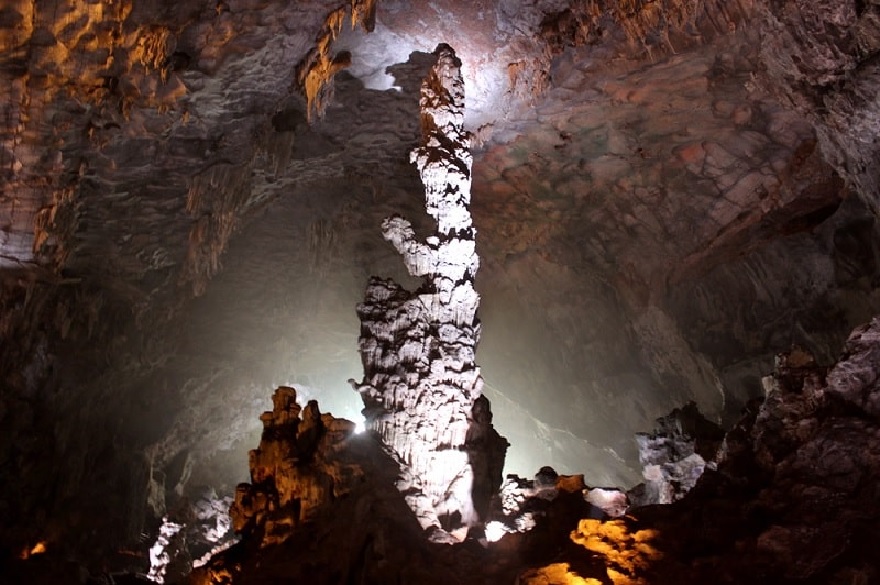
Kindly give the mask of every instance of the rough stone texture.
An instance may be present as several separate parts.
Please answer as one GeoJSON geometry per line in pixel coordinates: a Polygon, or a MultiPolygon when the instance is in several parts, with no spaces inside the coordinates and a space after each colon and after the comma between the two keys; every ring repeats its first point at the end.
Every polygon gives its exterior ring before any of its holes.
{"type": "Polygon", "coordinates": [[[596,508],[600,509],[608,518],[617,518],[623,516],[626,512],[630,505],[627,495],[623,490],[614,488],[592,488],[585,491],[585,497],[587,502],[596,508]]]}
{"type": "Polygon", "coordinates": [[[512,441],[507,467],[525,476],[546,463],[564,473],[583,473],[591,485],[630,485],[639,481],[638,450],[630,437],[675,407],[694,399],[709,418],[733,422],[742,406],[762,393],[760,377],[772,368],[773,355],[798,342],[830,364],[853,327],[880,312],[880,229],[876,221],[876,2],[625,2],[386,0],[377,4],[372,34],[344,22],[327,55],[350,52],[351,67],[337,74],[322,119],[309,115],[298,75],[343,2],[124,3],[6,2],[0,12],[0,257],[0,476],[17,478],[0,486],[1,547],[11,555],[44,539],[57,554],[86,559],[90,567],[138,565],[164,511],[183,493],[195,498],[206,483],[228,495],[245,473],[238,463],[257,438],[265,388],[294,383],[351,418],[359,407],[344,380],[357,371],[355,305],[370,274],[386,274],[410,286],[375,227],[391,213],[406,213],[420,234],[417,172],[404,163],[419,139],[418,92],[429,55],[439,41],[458,46],[470,100],[465,125],[476,134],[473,219],[480,231],[481,361],[498,429],[512,441]]]}
{"type": "Polygon", "coordinates": [[[856,406],[870,416],[876,419],[880,418],[880,392],[877,391],[880,374],[877,370],[877,366],[880,362],[880,336],[878,336],[878,324],[875,320],[856,329],[846,342],[842,360],[829,372],[827,393],[856,406]]]}
{"type": "MultiPolygon", "coordinates": [[[[615,583],[775,583],[872,583],[879,577],[873,544],[878,536],[877,482],[880,462],[876,456],[880,432],[877,419],[863,410],[864,397],[878,394],[872,378],[846,375],[861,369],[877,349],[878,340],[871,335],[880,328],[880,319],[854,330],[845,353],[833,368],[817,366],[812,356],[800,347],[776,357],[776,373],[764,379],[765,399],[759,404],[751,404],[740,423],[726,435],[717,471],[707,471],[694,489],[671,505],[630,509],[625,518],[604,524],[583,519],[571,538],[595,553],[604,554],[610,580],[615,583]]],[[[580,574],[575,568],[582,555],[560,557],[568,566],[552,565],[526,573],[536,583],[564,583],[580,574]]]]}
{"type": "Polygon", "coordinates": [[[583,475],[559,475],[550,467],[543,467],[531,480],[522,478],[516,475],[508,475],[495,496],[494,506],[490,514],[491,519],[485,526],[486,539],[490,542],[495,542],[509,534],[523,534],[529,532],[557,512],[555,500],[560,497],[564,499],[573,499],[579,496],[588,504],[586,510],[590,518],[601,520],[622,517],[631,505],[625,491],[615,488],[588,487],[585,483],[583,475]]]}
{"type": "Polygon", "coordinates": [[[708,472],[691,494],[673,506],[633,512],[660,531],[666,555],[656,570],[671,580],[684,576],[694,582],[710,576],[720,583],[738,583],[747,578],[798,583],[872,582],[878,578],[876,559],[871,544],[877,537],[877,482],[880,466],[876,456],[880,432],[876,418],[862,410],[863,398],[878,393],[869,378],[849,377],[844,373],[861,369],[876,349],[876,342],[867,341],[880,325],[876,319],[853,332],[848,343],[849,351],[831,368],[817,366],[811,355],[799,348],[777,357],[777,372],[763,381],[767,396],[759,408],[754,408],[726,438],[717,472],[708,472]],[[687,567],[680,560],[682,554],[692,555],[687,567]]]}
{"type": "Polygon", "coordinates": [[[220,266],[219,257],[243,215],[271,197],[273,178],[293,134],[275,129],[270,119],[292,94],[292,63],[303,59],[327,14],[342,3],[330,2],[267,6],[252,2],[206,4],[146,2],[37,3],[24,1],[4,5],[0,22],[0,82],[4,116],[0,139],[0,256],[3,416],[15,439],[3,443],[4,472],[24,467],[27,476],[52,478],[41,487],[14,489],[4,496],[4,548],[32,538],[31,531],[57,536],[88,518],[108,525],[98,529],[73,528],[72,548],[96,551],[92,538],[110,543],[135,541],[144,526],[144,493],[149,472],[141,438],[131,437],[124,422],[138,417],[131,381],[152,371],[172,352],[176,337],[163,327],[192,291],[201,292],[220,266]],[[26,440],[43,422],[51,429],[36,441],[26,440]],[[72,506],[84,511],[77,519],[62,511],[72,506]],[[26,463],[42,450],[45,463],[26,463]],[[126,398],[111,406],[121,387],[126,398]],[[120,514],[101,514],[110,505],[120,514]],[[55,433],[50,420],[63,421],[55,433]],[[120,475],[117,463],[130,467],[120,475]]]}
{"type": "MultiPolygon", "coordinates": [[[[765,400],[751,404],[739,424],[726,435],[718,470],[706,472],[693,490],[672,504],[633,509],[626,516],[610,520],[594,517],[582,494],[583,478],[561,478],[547,468],[535,480],[536,494],[556,492],[529,533],[508,535],[495,544],[471,541],[451,547],[430,543],[395,484],[399,469],[370,436],[348,437],[331,456],[353,457],[364,471],[345,496],[313,508],[313,514],[283,541],[264,545],[257,534],[221,554],[188,578],[191,585],[282,582],[436,583],[486,584],[511,582],[549,584],[580,583],[650,584],[657,583],[782,583],[802,585],[824,583],[872,583],[879,577],[874,543],[878,537],[880,468],[880,419],[864,410],[864,398],[880,392],[871,377],[847,375],[870,361],[879,342],[880,317],[853,332],[846,352],[833,368],[818,366],[810,354],[799,347],[776,357],[776,372],[764,380],[765,400]]],[[[71,572],[49,574],[47,565],[22,563],[3,573],[22,582],[73,582],[71,572]]],[[[276,395],[280,407],[264,419],[292,424],[291,392],[282,388],[276,395]]],[[[271,443],[282,450],[299,450],[299,430],[271,443]]]]}
{"type": "Polygon", "coordinates": [[[628,496],[634,506],[657,504],[669,504],[680,499],[692,488],[706,469],[714,469],[718,449],[725,432],[717,425],[705,419],[693,403],[658,419],[658,426],[652,433],[640,433],[636,436],[645,482],[629,491],[628,496]]]}
{"type": "Polygon", "coordinates": [[[761,57],[765,68],[759,79],[787,105],[805,113],[815,124],[823,149],[840,174],[852,182],[876,212],[878,208],[878,145],[875,138],[880,128],[880,109],[875,98],[880,79],[877,56],[880,51],[880,7],[874,2],[859,2],[852,0],[841,2],[824,1],[813,3],[796,0],[769,2],[761,8],[762,38],[761,57]]]}
{"type": "MultiPolygon", "coordinates": [[[[331,513],[322,516],[315,525],[305,525],[283,544],[264,548],[248,547],[246,541],[215,558],[208,566],[193,573],[188,583],[198,585],[231,583],[242,584],[290,581],[327,584],[343,582],[370,583],[434,584],[451,583],[490,585],[494,583],[513,583],[531,565],[577,549],[568,537],[573,519],[589,510],[580,493],[564,494],[548,503],[535,528],[530,533],[509,535],[497,544],[482,544],[474,540],[453,547],[431,543],[425,538],[398,490],[393,487],[397,465],[388,458],[382,458],[377,443],[367,441],[359,446],[367,472],[364,485],[354,490],[348,498],[336,502],[331,513]]],[[[587,561],[578,565],[588,575],[605,575],[603,563],[587,561]]]]}
{"type": "Polygon", "coordinates": [[[495,496],[496,500],[490,515],[491,520],[486,524],[485,534],[488,541],[494,542],[509,534],[527,534],[554,512],[554,501],[561,496],[567,498],[581,496],[589,505],[587,509],[590,517],[602,519],[618,517],[624,514],[629,504],[625,493],[618,489],[610,488],[590,488],[585,485],[583,475],[559,475],[551,467],[543,467],[531,481],[515,475],[508,475],[495,496]]]}
{"type": "MultiPolygon", "coordinates": [[[[266,429],[259,449],[252,453],[251,463],[254,485],[241,485],[231,512],[237,528],[243,532],[242,541],[214,557],[203,567],[196,569],[185,582],[194,585],[224,585],[289,581],[316,583],[482,583],[512,582],[534,558],[546,559],[571,546],[565,539],[567,522],[590,511],[582,495],[584,478],[559,476],[549,469],[542,470],[527,492],[519,490],[517,508],[530,507],[535,514],[530,532],[511,535],[495,546],[472,539],[466,544],[450,546],[430,542],[402,493],[395,487],[400,471],[398,465],[371,434],[351,435],[349,425],[343,436],[319,439],[316,449],[307,438],[315,426],[302,429],[309,416],[300,413],[293,388],[280,387],[274,394],[274,410],[262,416],[266,429]],[[341,497],[327,497],[326,478],[340,468],[347,469],[356,460],[358,472],[333,485],[334,489],[345,489],[341,497]],[[291,503],[290,494],[316,494],[316,486],[324,497],[309,498],[308,513],[291,503]],[[298,465],[292,465],[291,455],[298,459],[298,465]]],[[[324,416],[324,423],[349,423],[324,416]]],[[[602,565],[589,564],[594,572],[603,571],[602,565]]]]}
{"type": "Polygon", "coordinates": [[[262,546],[284,542],[301,523],[313,521],[320,510],[339,498],[345,497],[355,486],[363,481],[363,469],[345,452],[346,442],[354,431],[354,423],[320,413],[317,402],[312,400],[303,408],[298,404],[295,388],[279,387],[273,395],[273,410],[260,416],[264,426],[263,435],[258,448],[250,452],[251,484],[239,484],[236,489],[234,502],[230,510],[234,530],[256,540],[262,546]]]}
{"type": "Polygon", "coordinates": [[[411,276],[425,278],[422,287],[413,294],[390,280],[372,279],[357,310],[362,326],[359,344],[364,370],[363,382],[355,387],[364,400],[366,423],[390,449],[405,470],[399,486],[424,529],[435,529],[432,539],[462,541],[468,529],[487,515],[489,499],[500,483],[507,442],[493,429],[491,407],[482,393],[483,381],[474,359],[481,328],[476,316],[480,298],[473,285],[479,262],[475,249],[475,231],[469,214],[471,173],[470,136],[464,129],[464,90],[459,61],[450,47],[443,44],[436,49],[437,61],[422,84],[420,102],[423,137],[420,147],[412,152],[411,161],[417,166],[425,192],[426,208],[437,226],[424,243],[418,241],[410,222],[398,216],[387,219],[382,223],[383,236],[400,253],[411,276]]]}

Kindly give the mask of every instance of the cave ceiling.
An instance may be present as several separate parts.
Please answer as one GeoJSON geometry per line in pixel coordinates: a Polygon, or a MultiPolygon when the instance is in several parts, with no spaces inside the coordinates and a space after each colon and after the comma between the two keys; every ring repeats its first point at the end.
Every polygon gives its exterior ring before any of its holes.
{"type": "MultiPolygon", "coordinates": [[[[734,416],[779,352],[798,342],[830,361],[851,327],[880,309],[877,210],[878,12],[876,2],[562,0],[283,2],[232,0],[204,2],[39,2],[15,0],[0,7],[0,169],[0,265],[5,423],[14,438],[53,418],[66,418],[48,444],[6,441],[3,463],[46,445],[60,459],[119,441],[107,458],[147,453],[151,469],[162,470],[163,488],[237,481],[273,383],[298,383],[342,415],[357,416],[356,398],[344,381],[359,376],[355,306],[371,273],[404,278],[377,226],[393,212],[418,218],[421,186],[407,156],[419,137],[418,87],[438,42],[450,43],[464,62],[468,128],[474,133],[473,212],[483,266],[477,285],[483,297],[484,336],[479,356],[500,429],[514,444],[508,461],[526,473],[539,461],[587,474],[596,484],[634,481],[632,433],[690,399],[717,420],[734,416]],[[530,454],[517,454],[517,443],[538,445],[530,454]]],[[[56,472],[72,494],[82,473],[82,456],[56,472]]]]}

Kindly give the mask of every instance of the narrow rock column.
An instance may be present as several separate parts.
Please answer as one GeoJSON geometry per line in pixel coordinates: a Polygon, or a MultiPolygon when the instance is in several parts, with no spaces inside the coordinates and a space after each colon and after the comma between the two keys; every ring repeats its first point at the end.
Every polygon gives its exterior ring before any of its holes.
{"type": "Polygon", "coordinates": [[[424,277],[424,284],[417,292],[409,292],[391,280],[372,278],[366,290],[365,301],[356,308],[363,325],[359,342],[365,376],[362,384],[355,386],[364,400],[367,426],[378,434],[399,461],[403,474],[399,487],[424,528],[433,528],[432,537],[435,541],[459,542],[486,512],[489,499],[500,484],[507,443],[493,428],[489,402],[482,394],[483,381],[474,357],[481,330],[476,315],[480,299],[473,284],[479,262],[475,249],[475,233],[469,210],[472,160],[469,134],[464,129],[464,90],[459,61],[450,46],[440,45],[435,52],[438,60],[421,87],[422,144],[411,153],[411,161],[417,165],[425,190],[427,212],[436,220],[437,230],[423,242],[418,241],[409,221],[396,216],[383,221],[383,236],[400,252],[411,275],[424,277]]]}

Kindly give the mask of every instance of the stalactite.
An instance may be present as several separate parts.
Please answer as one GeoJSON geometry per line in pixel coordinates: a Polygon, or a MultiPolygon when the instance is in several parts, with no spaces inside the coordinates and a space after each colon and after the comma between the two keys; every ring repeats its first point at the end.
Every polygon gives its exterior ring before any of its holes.
{"type": "Polygon", "coordinates": [[[154,70],[159,72],[163,82],[167,80],[167,63],[176,46],[176,40],[170,30],[163,26],[154,26],[141,31],[135,48],[133,57],[148,70],[154,70]]]}
{"type": "Polygon", "coordinates": [[[179,280],[190,283],[196,296],[203,293],[210,278],[218,272],[221,266],[220,258],[238,224],[237,218],[245,209],[250,188],[253,164],[253,158],[249,163],[241,165],[216,165],[191,179],[187,197],[186,208],[194,222],[189,232],[186,264],[179,280]]]}
{"type": "Polygon", "coordinates": [[[334,55],[332,51],[333,43],[342,29],[346,13],[350,11],[352,28],[360,25],[367,32],[372,32],[375,26],[376,0],[352,0],[348,8],[338,8],[329,14],[317,39],[315,47],[298,66],[298,80],[307,102],[307,116],[310,122],[314,116],[321,118],[333,94],[333,79],[337,72],[351,65],[351,55],[344,51],[334,55]]]}

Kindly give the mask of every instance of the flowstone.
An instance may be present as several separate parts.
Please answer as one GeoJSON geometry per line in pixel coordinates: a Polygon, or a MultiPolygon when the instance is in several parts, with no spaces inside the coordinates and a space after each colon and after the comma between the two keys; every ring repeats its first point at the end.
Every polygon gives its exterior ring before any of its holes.
{"type": "Polygon", "coordinates": [[[490,402],[482,395],[483,381],[474,357],[481,327],[476,316],[480,298],[473,285],[479,263],[470,211],[471,164],[470,135],[464,129],[464,90],[459,61],[451,47],[442,44],[436,49],[437,62],[421,86],[422,144],[410,154],[425,187],[426,208],[437,224],[435,232],[420,243],[409,221],[396,216],[383,221],[383,235],[401,255],[411,275],[425,278],[421,288],[412,293],[393,281],[374,277],[367,286],[364,301],[356,309],[362,324],[359,346],[364,368],[364,380],[355,386],[362,396],[367,428],[376,432],[401,465],[399,486],[423,528],[432,530],[431,539],[440,542],[462,541],[469,527],[478,524],[488,511],[489,500],[500,484],[507,443],[493,428],[490,402]]]}

